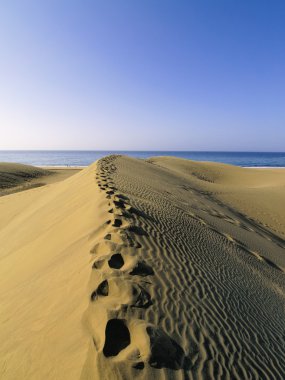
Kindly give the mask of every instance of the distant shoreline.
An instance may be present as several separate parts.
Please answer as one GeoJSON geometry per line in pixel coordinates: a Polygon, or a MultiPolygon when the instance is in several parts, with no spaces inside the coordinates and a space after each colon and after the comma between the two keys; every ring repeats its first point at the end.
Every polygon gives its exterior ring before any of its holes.
{"type": "Polygon", "coordinates": [[[88,167],[89,165],[82,166],[82,165],[77,166],[73,165],[45,165],[33,165],[36,167],[46,169],[62,169],[66,170],[71,169],[83,169],[88,167]]]}
{"type": "Polygon", "coordinates": [[[275,167],[271,166],[242,166],[240,167],[251,169],[285,169],[285,167],[284,166],[280,167],[282,166],[273,166],[275,167]]]}
{"type": "MultiPolygon", "coordinates": [[[[54,165],[56,166],[48,165],[35,165],[33,166],[45,169],[83,169],[88,167],[90,165],[78,165],[80,166],[72,165],[73,166],[65,165],[54,165]]],[[[285,169],[285,166],[247,166],[233,165],[233,166],[251,169],[285,169]]]]}

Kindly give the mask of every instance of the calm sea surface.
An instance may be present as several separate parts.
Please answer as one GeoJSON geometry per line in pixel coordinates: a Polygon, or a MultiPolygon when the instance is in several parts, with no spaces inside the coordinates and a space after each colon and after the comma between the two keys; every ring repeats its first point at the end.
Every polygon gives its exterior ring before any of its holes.
{"type": "Polygon", "coordinates": [[[14,162],[42,166],[86,166],[104,156],[111,154],[122,154],[140,158],[146,158],[154,156],[173,156],[192,160],[203,161],[209,161],[226,163],[246,167],[285,167],[285,152],[276,152],[272,153],[266,152],[193,152],[171,151],[0,151],[0,162],[14,162]]]}

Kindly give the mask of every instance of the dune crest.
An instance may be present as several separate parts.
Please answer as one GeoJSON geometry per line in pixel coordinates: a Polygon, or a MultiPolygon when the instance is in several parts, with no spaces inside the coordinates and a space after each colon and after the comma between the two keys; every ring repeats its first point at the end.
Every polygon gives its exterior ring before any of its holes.
{"type": "Polygon", "coordinates": [[[127,378],[157,376],[156,369],[182,370],[187,364],[187,358],[182,348],[162,328],[148,322],[145,318],[146,310],[152,306],[153,302],[149,289],[154,286],[152,279],[155,275],[153,269],[143,260],[140,251],[144,248],[138,240],[138,236],[147,240],[148,234],[133,216],[141,213],[130,205],[128,197],[119,193],[111,176],[117,169],[113,162],[117,157],[111,156],[98,162],[96,179],[99,187],[105,196],[107,210],[105,223],[92,238],[95,244],[90,252],[94,259],[90,282],[91,302],[85,315],[85,322],[90,332],[92,339],[86,364],[82,374],[82,379],[91,377],[96,379],[127,378]]]}

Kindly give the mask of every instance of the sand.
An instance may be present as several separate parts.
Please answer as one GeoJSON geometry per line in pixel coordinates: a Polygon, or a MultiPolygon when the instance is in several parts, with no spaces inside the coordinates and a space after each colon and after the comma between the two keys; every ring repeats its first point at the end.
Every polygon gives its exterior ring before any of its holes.
{"type": "Polygon", "coordinates": [[[0,196],[6,195],[26,190],[37,187],[43,186],[63,180],[74,174],[75,174],[81,170],[81,168],[64,168],[46,167],[44,168],[27,165],[11,163],[0,163],[0,196]]]}
{"type": "Polygon", "coordinates": [[[0,198],[0,378],[10,379],[282,379],[285,375],[285,311],[284,200],[285,170],[244,169],[222,164],[200,163],[172,158],[154,158],[146,161],[120,156],[109,156],[63,181],[0,198]]]}

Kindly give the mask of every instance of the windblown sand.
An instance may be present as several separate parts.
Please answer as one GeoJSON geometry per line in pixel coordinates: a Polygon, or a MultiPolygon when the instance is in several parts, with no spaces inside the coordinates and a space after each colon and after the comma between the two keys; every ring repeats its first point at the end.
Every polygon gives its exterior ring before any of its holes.
{"type": "Polygon", "coordinates": [[[172,158],[156,158],[145,161],[121,156],[109,156],[59,183],[1,197],[0,204],[0,378],[8,379],[194,379],[285,379],[285,170],[242,169],[227,165],[195,162],[172,158]]]}
{"type": "Polygon", "coordinates": [[[79,172],[82,169],[76,168],[60,168],[60,169],[51,167],[49,168],[43,168],[35,167],[28,165],[19,164],[11,163],[0,163],[0,196],[6,195],[26,190],[33,188],[42,186],[60,181],[65,179],[74,174],[79,172]]]}

